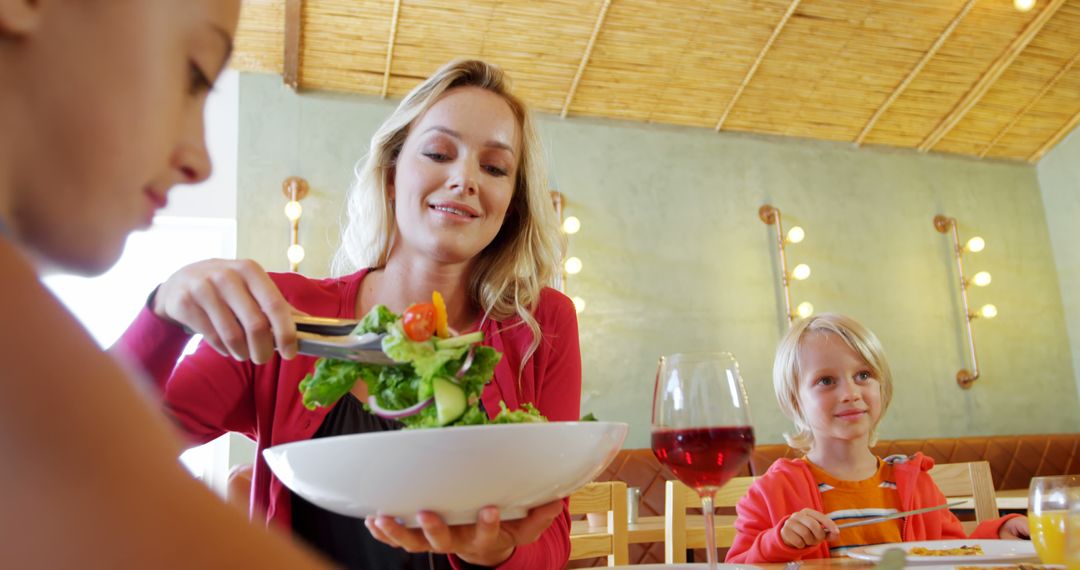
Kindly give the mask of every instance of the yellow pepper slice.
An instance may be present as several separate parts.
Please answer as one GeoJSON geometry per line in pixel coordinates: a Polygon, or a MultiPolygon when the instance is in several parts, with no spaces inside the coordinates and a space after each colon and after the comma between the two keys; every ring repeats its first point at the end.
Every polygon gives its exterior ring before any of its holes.
{"type": "Polygon", "coordinates": [[[432,296],[432,301],[435,308],[435,315],[436,335],[441,338],[450,338],[450,333],[448,323],[447,309],[443,298],[438,291],[433,291],[432,296]]]}

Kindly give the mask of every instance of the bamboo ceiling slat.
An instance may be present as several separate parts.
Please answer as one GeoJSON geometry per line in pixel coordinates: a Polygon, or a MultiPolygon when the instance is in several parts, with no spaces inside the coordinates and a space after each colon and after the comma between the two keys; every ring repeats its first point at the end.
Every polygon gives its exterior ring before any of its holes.
{"type": "Polygon", "coordinates": [[[284,38],[284,20],[285,0],[245,0],[242,6],[240,23],[235,40],[234,54],[230,63],[231,67],[242,71],[257,72],[281,73],[283,68],[284,38]]]}
{"type": "Polygon", "coordinates": [[[382,89],[380,95],[384,99],[387,95],[389,84],[390,74],[392,66],[393,55],[400,10],[401,0],[394,0],[390,32],[388,42],[382,89]]]}
{"type": "Polygon", "coordinates": [[[982,98],[1000,76],[1006,70],[1063,4],[1066,0],[1049,0],[1039,13],[1009,45],[1002,54],[979,79],[963,98],[920,144],[917,149],[925,152],[936,145],[982,98]]]}
{"type": "MultiPolygon", "coordinates": [[[[1080,111],[1080,69],[1074,67],[1030,109],[987,155],[992,157],[1013,158],[1020,156],[1027,160],[1036,155],[1041,156],[1040,150],[1049,141],[1053,141],[1051,146],[1061,139],[1059,134],[1062,127],[1071,123],[1075,114],[1080,111]]],[[[1066,129],[1065,135],[1072,129],[1066,129]]]]}
{"type": "MultiPolygon", "coordinates": [[[[597,40],[589,68],[579,84],[574,106],[575,114],[596,115],[643,121],[647,120],[658,94],[671,79],[670,69],[683,55],[696,26],[696,18],[688,15],[686,10],[671,9],[663,3],[644,0],[618,0],[609,8],[603,33],[597,40]],[[656,34],[656,30],[664,30],[665,42],[649,41],[656,34]]],[[[701,7],[694,7],[695,12],[700,12],[701,7]]]]}
{"type": "Polygon", "coordinates": [[[791,0],[791,3],[777,24],[761,49],[723,111],[714,128],[717,132],[721,130],[725,122],[747,86],[753,78],[758,68],[792,16],[802,0],[791,0]]]}
{"type": "Polygon", "coordinates": [[[705,5],[706,9],[688,13],[686,17],[696,20],[682,54],[654,98],[648,120],[705,127],[714,127],[717,110],[724,108],[736,88],[790,3],[786,0],[759,3],[754,11],[743,10],[729,4],[713,3],[705,5]],[[719,50],[717,43],[717,37],[726,38],[719,50]]]}
{"type": "MultiPolygon", "coordinates": [[[[1070,0],[1053,18],[1013,65],[1031,75],[1010,74],[998,81],[1001,95],[990,94],[987,99],[1001,97],[1007,99],[1000,104],[1008,104],[1007,92],[1029,94],[1043,86],[1071,61],[1080,49],[1080,1],[1070,0]]],[[[1075,63],[1071,70],[1064,73],[1050,89],[1030,107],[985,156],[994,157],[1027,158],[1038,149],[1058,130],[1069,121],[1072,115],[1080,106],[1080,70],[1075,63]]]]}
{"type": "Polygon", "coordinates": [[[998,2],[983,0],[961,22],[939,51],[885,114],[865,140],[866,144],[880,144],[913,148],[922,143],[941,121],[976,84],[981,77],[1039,12],[1035,10],[1025,14],[1017,12],[1009,2],[998,2]]]}
{"type": "Polygon", "coordinates": [[[1080,110],[1078,110],[1072,119],[1050,137],[1044,144],[1028,157],[1028,162],[1035,162],[1040,158],[1077,126],[1080,122],[1080,110]]]}
{"type": "MultiPolygon", "coordinates": [[[[873,13],[871,4],[865,2],[852,9],[851,4],[836,0],[803,2],[753,81],[744,92],[743,101],[727,121],[726,129],[770,133],[791,136],[804,136],[809,131],[820,133],[815,138],[830,140],[851,140],[873,109],[866,108],[866,98],[853,88],[857,85],[864,89],[883,90],[897,81],[890,75],[883,76],[873,67],[857,61],[858,46],[872,46],[888,38],[873,28],[885,27],[891,16],[887,13],[879,13],[885,19],[866,25],[873,13]],[[782,88],[789,94],[785,103],[777,103],[775,95],[782,88]],[[780,131],[772,125],[781,125],[780,131]]],[[[886,1],[882,6],[892,9],[886,1]]]]}
{"type": "Polygon", "coordinates": [[[878,108],[864,126],[854,141],[856,145],[861,144],[883,114],[892,104],[914,79],[930,59],[934,57],[944,42],[948,38],[963,19],[974,6],[975,0],[967,0],[958,13],[911,70],[878,108]]]}
{"type": "Polygon", "coordinates": [[[606,15],[612,0],[604,0],[584,52],[567,94],[560,113],[560,117],[566,117],[581,78],[588,63],[597,38],[602,28],[606,15]]]}
{"type": "Polygon", "coordinates": [[[1073,68],[1080,59],[1080,50],[1065,66],[1058,70],[1055,74],[1028,103],[1023,106],[1005,126],[1001,128],[991,141],[984,146],[977,154],[980,158],[985,156],[1033,107],[1073,68]]]}
{"type": "Polygon", "coordinates": [[[376,2],[357,2],[350,0],[305,0],[304,20],[305,28],[303,52],[303,88],[312,89],[347,90],[375,96],[380,95],[392,15],[392,2],[388,0],[376,2]]]}
{"type": "MultiPolygon", "coordinates": [[[[515,91],[537,111],[694,126],[786,136],[911,148],[932,145],[934,151],[1019,160],[1036,160],[1076,126],[1080,102],[1080,0],[1038,0],[1036,9],[1026,14],[1014,10],[1011,0],[724,0],[544,0],[303,0],[302,39],[297,72],[300,88],[338,90],[373,96],[400,97],[450,58],[479,57],[502,66],[514,80],[515,91]]],[[[247,71],[283,73],[286,0],[245,0],[232,67],[247,71]]]]}

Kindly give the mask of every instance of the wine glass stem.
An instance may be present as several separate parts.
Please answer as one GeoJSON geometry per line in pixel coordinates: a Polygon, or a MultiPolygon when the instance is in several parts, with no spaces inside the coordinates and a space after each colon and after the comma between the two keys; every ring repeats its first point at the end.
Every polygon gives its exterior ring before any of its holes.
{"type": "Polygon", "coordinates": [[[708,492],[701,495],[702,507],[704,518],[707,561],[709,570],[717,570],[717,555],[716,540],[714,520],[714,492],[708,492]]]}

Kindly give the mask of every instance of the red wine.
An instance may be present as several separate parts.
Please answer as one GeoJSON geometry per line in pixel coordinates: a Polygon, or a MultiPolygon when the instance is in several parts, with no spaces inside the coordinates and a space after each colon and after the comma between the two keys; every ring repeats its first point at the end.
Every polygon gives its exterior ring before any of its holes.
{"type": "Polygon", "coordinates": [[[721,487],[736,475],[749,458],[754,446],[754,434],[751,426],[736,426],[680,429],[661,429],[652,433],[652,449],[659,462],[667,466],[681,482],[696,490],[721,487]]]}

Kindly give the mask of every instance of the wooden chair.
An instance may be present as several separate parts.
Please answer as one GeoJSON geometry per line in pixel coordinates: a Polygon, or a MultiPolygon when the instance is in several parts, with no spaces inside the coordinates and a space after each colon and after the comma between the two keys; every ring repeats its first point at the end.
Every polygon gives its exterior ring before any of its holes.
{"type": "Polygon", "coordinates": [[[569,510],[572,515],[607,512],[606,533],[572,534],[570,538],[570,560],[588,558],[607,557],[608,566],[625,565],[629,563],[628,537],[627,489],[625,483],[620,481],[590,483],[571,494],[569,504],[569,510]]]}
{"type": "MultiPolygon", "coordinates": [[[[686,550],[693,548],[702,548],[706,547],[703,521],[699,524],[688,524],[687,508],[701,508],[701,499],[695,490],[676,480],[669,480],[666,484],[665,511],[665,563],[669,564],[686,562],[686,550]]],[[[732,479],[717,492],[714,501],[714,507],[734,507],[747,492],[754,481],[755,477],[737,477],[732,479]]],[[[717,548],[730,547],[735,537],[734,516],[715,516],[716,527],[717,548]]]]}
{"type": "MultiPolygon", "coordinates": [[[[993,481],[989,463],[985,461],[934,465],[929,474],[944,495],[950,499],[972,497],[974,501],[975,521],[976,525],[984,521],[994,519],[999,517],[993,481]]],[[[969,525],[965,525],[965,530],[970,531],[969,525]]]]}

